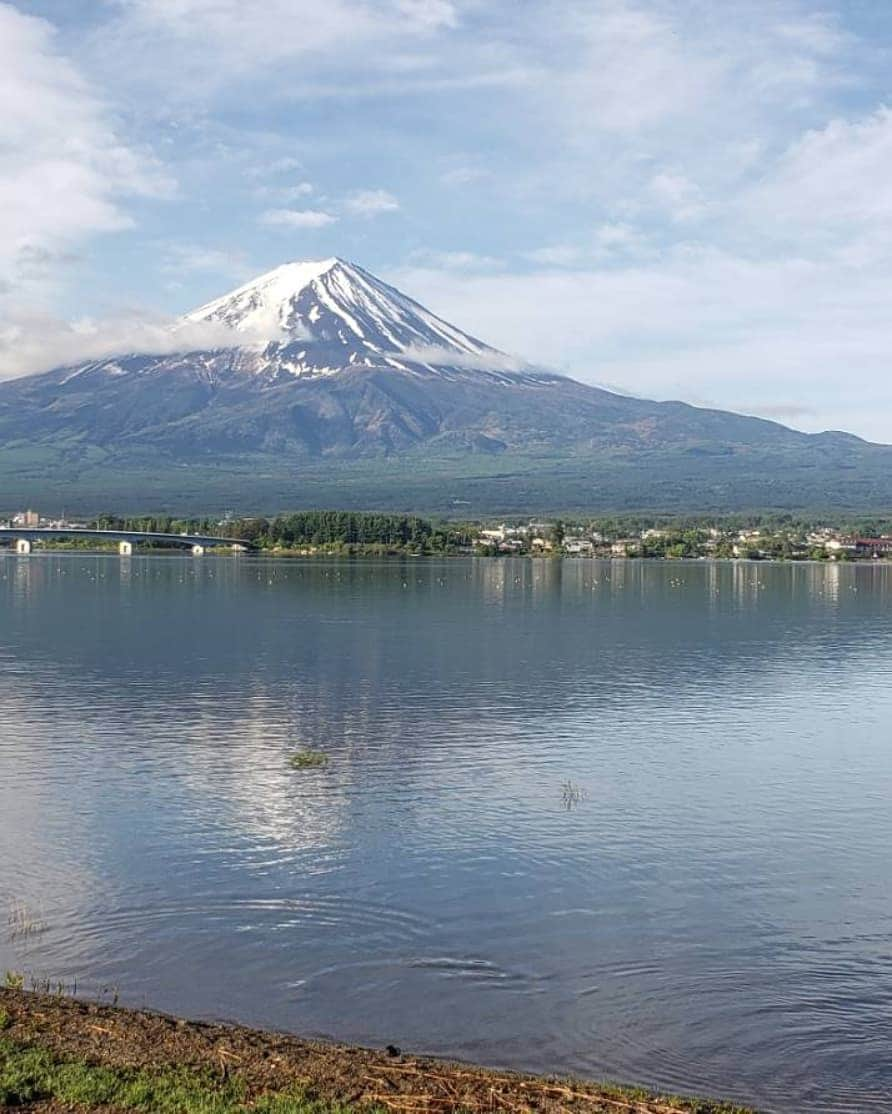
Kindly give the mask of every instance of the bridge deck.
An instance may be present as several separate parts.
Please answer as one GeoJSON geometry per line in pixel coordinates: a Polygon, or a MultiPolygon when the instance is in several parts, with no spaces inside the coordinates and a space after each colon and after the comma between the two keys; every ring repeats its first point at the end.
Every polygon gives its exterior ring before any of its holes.
{"type": "Polygon", "coordinates": [[[34,541],[45,539],[68,538],[87,538],[111,541],[125,541],[137,544],[141,542],[182,547],[201,546],[206,547],[239,546],[249,549],[257,548],[252,543],[244,540],[210,535],[92,529],[69,527],[44,527],[30,528],[9,527],[0,529],[0,541],[7,539],[13,542],[19,539],[34,541]]]}

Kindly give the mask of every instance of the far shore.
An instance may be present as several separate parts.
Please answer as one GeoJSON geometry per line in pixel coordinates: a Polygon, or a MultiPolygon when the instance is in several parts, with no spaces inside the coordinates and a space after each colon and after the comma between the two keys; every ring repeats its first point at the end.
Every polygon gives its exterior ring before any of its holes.
{"type": "MultiPolygon", "coordinates": [[[[881,557],[849,559],[803,557],[653,556],[641,555],[542,553],[420,552],[404,550],[371,551],[366,550],[258,548],[237,554],[227,547],[208,548],[200,559],[217,558],[235,559],[332,560],[366,561],[371,560],[403,561],[408,559],[430,561],[479,560],[488,561],[522,560],[540,564],[559,562],[592,562],[616,564],[667,564],[675,566],[696,564],[872,567],[892,564],[892,557],[881,557]]],[[[118,557],[116,546],[90,546],[60,543],[46,546],[36,546],[28,556],[68,555],[118,557]]],[[[135,549],[130,557],[193,557],[188,550],[180,548],[145,547],[135,549]]],[[[13,549],[0,546],[0,557],[17,557],[13,549]]]]}
{"type": "Polygon", "coordinates": [[[348,1114],[374,1111],[401,1114],[471,1114],[478,1112],[578,1112],[582,1114],[753,1114],[749,1109],[720,1101],[659,1096],[636,1089],[563,1078],[532,1076],[417,1056],[394,1047],[377,1050],[305,1040],[290,1035],[213,1022],[187,1021],[162,1014],[6,987],[0,990],[0,1109],[14,1108],[41,1114],[98,1110],[180,1111],[184,1114],[238,1114],[252,1110],[266,1114],[348,1114]]]}

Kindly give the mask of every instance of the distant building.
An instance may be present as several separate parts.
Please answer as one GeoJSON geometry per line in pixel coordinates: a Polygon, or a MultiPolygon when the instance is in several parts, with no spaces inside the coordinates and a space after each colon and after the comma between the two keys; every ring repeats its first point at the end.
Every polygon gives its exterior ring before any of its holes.
{"type": "Polygon", "coordinates": [[[13,526],[19,526],[24,528],[31,529],[39,527],[40,521],[40,517],[38,512],[31,510],[26,510],[16,514],[13,518],[13,526]]]}
{"type": "Polygon", "coordinates": [[[504,541],[507,535],[506,527],[503,525],[493,529],[481,529],[479,536],[485,543],[504,541]]]}
{"type": "Polygon", "coordinates": [[[594,551],[594,544],[591,540],[584,538],[573,538],[564,542],[564,551],[569,555],[591,556],[594,551]]]}
{"type": "Polygon", "coordinates": [[[852,539],[855,551],[859,556],[882,557],[889,556],[892,552],[892,538],[883,537],[875,538],[866,538],[859,537],[852,539]]]}

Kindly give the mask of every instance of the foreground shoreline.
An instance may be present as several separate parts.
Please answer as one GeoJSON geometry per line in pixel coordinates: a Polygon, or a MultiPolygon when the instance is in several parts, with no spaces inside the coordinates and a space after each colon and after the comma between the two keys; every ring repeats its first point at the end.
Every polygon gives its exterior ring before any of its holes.
{"type": "Polygon", "coordinates": [[[390,1111],[396,1114],[472,1114],[479,1111],[547,1112],[570,1111],[598,1114],[751,1114],[746,1108],[720,1102],[650,1095],[643,1091],[556,1077],[548,1078],[494,1070],[408,1054],[392,1048],[384,1051],[305,1040],[291,1035],[214,1022],[189,1021],[158,1013],[8,988],[0,990],[0,1110],[15,1109],[41,1114],[65,1111],[110,1110],[231,1112],[256,1110],[269,1114],[348,1114],[355,1111],[390,1111]]]}

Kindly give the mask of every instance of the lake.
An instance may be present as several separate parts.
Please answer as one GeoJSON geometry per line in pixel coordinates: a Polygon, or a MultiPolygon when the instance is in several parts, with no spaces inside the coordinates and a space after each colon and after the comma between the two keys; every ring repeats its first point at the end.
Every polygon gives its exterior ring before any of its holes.
{"type": "Polygon", "coordinates": [[[0,560],[0,967],[79,984],[79,992],[118,994],[121,1002],[543,1072],[567,1072],[748,1101],[773,1112],[891,1110],[892,1096],[892,566],[516,560],[314,561],[44,554],[0,560]],[[324,768],[293,770],[287,758],[303,746],[326,752],[324,768]]]}

